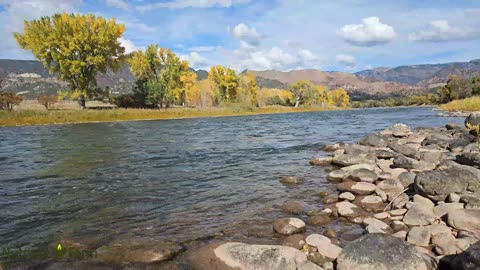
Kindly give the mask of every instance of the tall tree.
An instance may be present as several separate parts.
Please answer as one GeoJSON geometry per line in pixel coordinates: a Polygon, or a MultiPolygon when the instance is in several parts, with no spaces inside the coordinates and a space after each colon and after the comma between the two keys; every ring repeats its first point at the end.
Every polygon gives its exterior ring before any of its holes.
{"type": "Polygon", "coordinates": [[[258,106],[257,98],[258,88],[256,77],[254,74],[249,71],[244,75],[240,77],[240,89],[242,90],[243,94],[243,98],[244,98],[246,102],[253,106],[258,106]]]}
{"type": "Polygon", "coordinates": [[[295,108],[302,104],[311,104],[315,97],[315,87],[310,81],[306,80],[299,80],[291,87],[291,91],[294,96],[295,100],[295,108]]]}
{"type": "Polygon", "coordinates": [[[211,67],[209,74],[209,78],[214,84],[220,96],[221,101],[226,103],[235,102],[237,98],[237,93],[239,85],[239,79],[234,70],[219,65],[211,67]]]}
{"type": "Polygon", "coordinates": [[[346,90],[342,88],[339,88],[329,92],[329,100],[332,105],[338,107],[346,107],[350,106],[350,98],[346,90]]]}
{"type": "Polygon", "coordinates": [[[172,104],[179,104],[184,105],[186,101],[186,87],[191,87],[192,77],[195,82],[195,76],[194,78],[189,70],[188,61],[183,61],[174,53],[168,49],[158,47],[158,45],[149,45],[145,51],[136,51],[128,60],[132,74],[136,77],[137,81],[146,81],[145,86],[145,99],[147,104],[161,107],[165,106],[168,107],[172,104]]]}
{"type": "Polygon", "coordinates": [[[120,44],[119,39],[125,30],[124,25],[116,23],[115,19],[108,20],[94,15],[70,14],[56,14],[51,17],[46,16],[37,20],[25,21],[24,26],[24,33],[14,33],[14,37],[21,48],[31,51],[36,58],[41,61],[51,74],[55,74],[60,79],[68,83],[72,91],[79,90],[90,94],[97,85],[96,76],[99,72],[106,73],[108,69],[117,69],[125,50],[120,44]]]}

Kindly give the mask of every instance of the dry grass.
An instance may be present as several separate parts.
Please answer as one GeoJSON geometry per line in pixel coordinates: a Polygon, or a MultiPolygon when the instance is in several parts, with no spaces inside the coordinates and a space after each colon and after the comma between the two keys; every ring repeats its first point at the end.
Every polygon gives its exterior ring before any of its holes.
{"type": "Polygon", "coordinates": [[[169,119],[190,118],[213,117],[235,116],[263,114],[305,112],[329,110],[336,108],[322,108],[318,107],[304,108],[297,108],[277,106],[251,109],[233,105],[228,107],[202,108],[180,108],[158,109],[126,109],[104,110],[62,110],[58,111],[36,110],[22,110],[10,112],[4,111],[0,111],[0,126],[19,126],[30,125],[53,124],[83,123],[94,122],[131,121],[136,120],[154,120],[169,119]]]}
{"type": "Polygon", "coordinates": [[[475,96],[466,99],[460,100],[456,100],[446,104],[439,106],[440,109],[447,111],[480,111],[480,96],[475,96]]]}

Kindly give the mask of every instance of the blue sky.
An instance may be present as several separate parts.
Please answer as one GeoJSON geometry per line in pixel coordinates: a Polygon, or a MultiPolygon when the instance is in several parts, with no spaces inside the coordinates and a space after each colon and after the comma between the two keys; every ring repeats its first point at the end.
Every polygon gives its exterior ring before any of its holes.
{"type": "Polygon", "coordinates": [[[353,72],[373,67],[391,67],[409,64],[438,63],[458,61],[467,61],[480,58],[480,0],[461,1],[431,0],[424,1],[358,0],[190,0],[0,0],[0,58],[19,59],[33,59],[32,54],[17,48],[11,32],[22,31],[23,21],[60,12],[92,13],[109,18],[115,18],[126,26],[126,31],[121,41],[128,51],[138,50],[155,43],[170,48],[183,58],[188,60],[194,68],[206,69],[210,66],[220,64],[240,70],[246,69],[261,70],[287,70],[313,68],[324,70],[353,72]]]}

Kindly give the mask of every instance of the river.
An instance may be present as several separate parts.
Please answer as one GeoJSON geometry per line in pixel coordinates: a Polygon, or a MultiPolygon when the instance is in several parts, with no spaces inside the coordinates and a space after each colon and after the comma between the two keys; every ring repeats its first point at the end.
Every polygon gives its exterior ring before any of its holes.
{"type": "Polygon", "coordinates": [[[323,190],[332,190],[332,185],[326,181],[326,168],[309,166],[309,159],[327,154],[321,151],[321,145],[338,141],[353,142],[372,132],[382,130],[396,123],[402,122],[412,127],[425,126],[440,126],[449,123],[462,123],[464,118],[441,118],[430,107],[371,109],[214,118],[83,124],[0,128],[0,247],[34,248],[63,239],[87,240],[95,246],[100,246],[116,239],[127,239],[131,237],[185,242],[219,237],[225,239],[271,241],[271,223],[275,217],[285,216],[278,207],[287,200],[302,200],[314,208],[321,208],[320,199],[316,194],[323,190]],[[280,176],[298,175],[305,179],[304,183],[295,188],[284,186],[279,182],[280,176]]]}

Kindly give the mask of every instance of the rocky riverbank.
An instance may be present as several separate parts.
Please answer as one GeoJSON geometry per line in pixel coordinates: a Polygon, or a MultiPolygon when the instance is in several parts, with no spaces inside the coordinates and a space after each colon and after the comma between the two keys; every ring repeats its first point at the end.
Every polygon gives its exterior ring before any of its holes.
{"type": "MultiPolygon", "coordinates": [[[[339,270],[366,269],[390,270],[395,269],[454,269],[467,270],[480,269],[480,150],[480,139],[463,127],[450,124],[440,128],[417,128],[413,130],[402,124],[397,124],[379,133],[370,134],[355,144],[339,143],[325,146],[325,151],[333,152],[331,156],[313,159],[309,162],[315,166],[330,166],[334,169],[328,174],[328,180],[337,185],[338,194],[329,195],[324,208],[310,215],[310,219],[327,223],[334,219],[362,225],[362,231],[351,234],[354,241],[341,244],[334,231],[327,231],[323,234],[304,234],[308,225],[300,218],[291,216],[275,220],[272,225],[275,234],[284,239],[284,246],[252,245],[231,242],[202,248],[202,260],[194,256],[191,260],[194,269],[335,269],[339,270]]],[[[467,121],[476,125],[480,124],[480,113],[469,117],[467,121]]],[[[301,179],[290,177],[280,180],[287,184],[299,184],[301,179]]]]}

